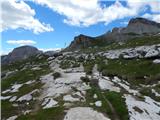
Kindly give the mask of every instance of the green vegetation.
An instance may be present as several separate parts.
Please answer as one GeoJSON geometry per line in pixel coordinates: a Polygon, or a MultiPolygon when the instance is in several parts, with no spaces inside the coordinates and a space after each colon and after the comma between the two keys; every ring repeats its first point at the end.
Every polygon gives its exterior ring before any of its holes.
{"type": "Polygon", "coordinates": [[[1,114],[2,118],[6,118],[7,120],[7,118],[15,115],[16,114],[18,114],[18,107],[14,107],[12,104],[12,103],[7,100],[1,100],[1,109],[2,107],[1,114]]]}
{"type": "Polygon", "coordinates": [[[71,64],[70,61],[64,60],[65,61],[61,61],[60,66],[60,68],[65,69],[70,68],[71,64]]]}
{"type": "Polygon", "coordinates": [[[107,101],[109,101],[112,105],[114,108],[116,112],[116,113],[120,119],[121,120],[127,120],[129,119],[128,112],[125,102],[125,99],[123,98],[121,93],[112,92],[106,91],[103,92],[95,86],[91,86],[93,87],[87,91],[86,98],[86,104],[87,102],[89,106],[92,107],[97,110],[103,113],[108,115],[112,120],[114,120],[115,116],[114,117],[114,113],[112,113],[112,111],[107,101]],[[102,106],[100,107],[93,106],[88,103],[93,103],[97,101],[98,100],[102,101],[102,106]],[[95,99],[93,97],[95,93],[98,97],[99,98],[95,99]]]}
{"type": "Polygon", "coordinates": [[[105,95],[104,96],[109,100],[116,111],[121,120],[128,120],[129,119],[128,112],[127,108],[125,104],[125,98],[122,97],[122,94],[114,92],[107,92],[103,94],[105,95]]]}
{"type": "MultiPolygon", "coordinates": [[[[103,42],[105,43],[101,42],[100,42],[95,41],[96,44],[93,45],[98,47],[94,47],[80,50],[83,52],[90,53],[90,52],[92,53],[100,51],[104,51],[118,49],[128,48],[135,47],[139,46],[148,45],[160,44],[160,37],[158,36],[149,36],[146,35],[142,37],[137,37],[133,39],[127,41],[122,44],[117,43],[115,42],[109,43],[103,42]],[[98,42],[99,43],[101,44],[99,46],[98,42]]],[[[132,33],[128,33],[133,36],[134,35],[136,35],[132,33]]],[[[102,39],[101,41],[103,41],[102,39]]]]}
{"type": "Polygon", "coordinates": [[[157,101],[160,102],[160,97],[155,95],[155,93],[153,93],[151,89],[153,88],[149,87],[144,87],[142,88],[141,88],[139,92],[143,95],[146,96],[148,96],[157,101]]]}
{"type": "Polygon", "coordinates": [[[18,72],[17,70],[13,75],[9,76],[8,77],[3,79],[1,82],[2,87],[2,91],[8,88],[13,84],[18,83],[16,84],[21,83],[22,83],[26,82],[30,80],[38,80],[40,76],[41,76],[50,72],[50,69],[48,65],[46,60],[46,56],[41,56],[40,58],[36,57],[31,57],[25,60],[14,62],[14,63],[2,66],[2,72],[7,71],[13,71],[11,70],[15,71],[17,68],[18,72]],[[42,69],[38,70],[34,70],[32,69],[33,65],[37,65],[42,69]],[[23,69],[26,65],[27,67],[24,69],[23,69]]]}
{"type": "Polygon", "coordinates": [[[92,60],[87,60],[87,61],[83,63],[84,69],[84,70],[86,73],[87,74],[92,74],[92,70],[94,66],[95,62],[93,60],[91,61],[92,60]]]}
{"type": "Polygon", "coordinates": [[[90,81],[88,77],[87,76],[83,77],[83,76],[79,78],[84,82],[87,83],[90,81]]]}
{"type": "Polygon", "coordinates": [[[17,71],[14,75],[8,77],[1,81],[2,89],[2,91],[10,87],[12,85],[10,84],[18,83],[22,83],[26,82],[30,80],[38,80],[40,76],[44,75],[45,74],[49,73],[50,70],[47,65],[45,68],[45,65],[43,70],[36,70],[26,69],[21,71],[17,71]]]}
{"type": "Polygon", "coordinates": [[[108,64],[104,64],[103,62],[99,64],[98,63],[98,68],[101,72],[102,70],[102,74],[108,76],[115,76],[115,75],[127,80],[131,83],[137,85],[140,83],[145,84],[150,84],[158,82],[158,80],[160,77],[159,75],[160,71],[160,65],[156,64],[153,63],[152,60],[146,59],[135,59],[129,60],[120,59],[116,60],[108,60],[108,64]],[[146,75],[146,79],[145,77],[146,75]]]}
{"type": "Polygon", "coordinates": [[[38,111],[35,113],[31,114],[23,115],[17,118],[19,119],[16,120],[62,120],[64,116],[64,108],[62,107],[53,107],[55,108],[43,109],[42,109],[38,111]]]}
{"type": "Polygon", "coordinates": [[[71,68],[80,67],[80,63],[76,60],[72,58],[72,59],[68,57],[69,58],[65,58],[65,60],[61,61],[60,66],[60,68],[64,69],[71,68]]]}
{"type": "Polygon", "coordinates": [[[152,88],[155,89],[159,94],[160,92],[160,84],[158,84],[152,88]]]}
{"type": "Polygon", "coordinates": [[[106,114],[110,116],[111,116],[112,113],[110,108],[108,104],[105,100],[102,93],[101,92],[97,87],[92,86],[92,88],[88,90],[87,89],[86,100],[86,104],[91,107],[98,111],[106,114]],[[90,103],[94,103],[98,100],[101,100],[102,102],[102,106],[101,107],[97,107],[94,105],[95,106],[91,105],[90,104],[90,103]],[[94,94],[95,94],[99,97],[97,99],[93,99],[94,94]]]}
{"type": "Polygon", "coordinates": [[[40,81],[36,81],[36,82],[28,85],[26,84],[19,88],[19,91],[14,93],[6,93],[1,95],[4,96],[17,96],[18,98],[24,95],[29,93],[30,92],[31,92],[36,89],[40,89],[43,85],[40,81]]]}
{"type": "Polygon", "coordinates": [[[33,57],[30,57],[27,59],[14,62],[9,64],[3,65],[2,66],[1,70],[4,71],[9,70],[10,71],[14,70],[13,71],[17,69],[17,70],[21,70],[26,64],[30,65],[47,64],[47,63],[46,59],[49,57],[45,56],[40,56],[40,58],[35,56],[31,56],[33,57]]]}

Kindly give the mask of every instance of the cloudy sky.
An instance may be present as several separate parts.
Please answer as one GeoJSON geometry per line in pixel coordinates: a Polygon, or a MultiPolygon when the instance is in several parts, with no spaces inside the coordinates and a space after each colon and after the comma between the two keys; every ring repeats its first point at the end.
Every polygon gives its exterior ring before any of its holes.
{"type": "Polygon", "coordinates": [[[160,22],[160,0],[0,0],[1,6],[0,14],[1,14],[0,20],[1,28],[0,26],[1,38],[2,50],[1,50],[3,54],[8,52],[12,50],[13,48],[24,45],[32,45],[37,47],[42,50],[50,50],[54,49],[63,48],[70,44],[74,37],[80,34],[83,34],[91,36],[97,36],[102,34],[110,30],[114,27],[121,27],[126,26],[129,20],[134,17],[144,17],[155,21],[160,22]]]}

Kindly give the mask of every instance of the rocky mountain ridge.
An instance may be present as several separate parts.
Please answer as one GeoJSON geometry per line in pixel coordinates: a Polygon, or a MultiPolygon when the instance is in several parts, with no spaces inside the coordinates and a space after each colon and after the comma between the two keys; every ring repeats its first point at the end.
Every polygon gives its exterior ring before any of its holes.
{"type": "Polygon", "coordinates": [[[157,23],[153,21],[143,18],[134,18],[132,19],[131,19],[126,27],[122,28],[113,28],[113,30],[106,33],[102,35],[96,37],[92,37],[84,35],[82,35],[76,36],[69,46],[64,50],[68,51],[67,50],[73,51],[71,50],[77,50],[86,48],[90,47],[101,46],[107,45],[114,42],[124,42],[130,40],[134,38],[141,37],[148,35],[155,35],[159,33],[160,33],[160,23],[157,23]]]}

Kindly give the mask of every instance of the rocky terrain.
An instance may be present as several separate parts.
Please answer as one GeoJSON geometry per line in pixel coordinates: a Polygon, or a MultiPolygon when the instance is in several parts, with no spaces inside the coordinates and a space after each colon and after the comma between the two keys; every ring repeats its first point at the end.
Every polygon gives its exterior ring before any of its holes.
{"type": "MultiPolygon", "coordinates": [[[[11,61],[2,65],[2,72],[1,76],[2,80],[1,82],[2,86],[1,94],[2,120],[159,120],[160,118],[160,42],[159,29],[155,27],[149,31],[150,35],[138,36],[131,40],[111,43],[105,46],[88,47],[89,44],[93,46],[92,37],[81,35],[75,38],[77,40],[72,42],[70,46],[63,51],[57,52],[41,52],[37,49],[34,49],[35,52],[30,52],[24,53],[21,51],[25,51],[26,47],[17,48],[10,53],[6,59],[17,58],[11,61]],[[82,44],[88,49],[80,49],[82,44]],[[20,56],[22,57],[8,57],[11,56],[20,56]],[[17,52],[14,51],[18,49],[22,49],[17,52]],[[75,48],[72,50],[68,50],[71,48],[75,48]],[[37,53],[31,55],[30,53],[37,53]]],[[[148,27],[159,26],[159,24],[142,19],[140,24],[148,24],[148,27]]],[[[137,24],[137,20],[139,25],[139,19],[134,19],[128,24],[137,24]]],[[[141,33],[147,32],[146,27],[144,30],[136,28],[143,31],[137,33],[141,33]]],[[[124,29],[135,30],[135,28],[128,27],[124,29]]]]}
{"type": "Polygon", "coordinates": [[[108,32],[102,35],[96,37],[92,37],[84,35],[81,34],[81,35],[75,37],[73,41],[71,42],[70,46],[65,49],[67,50],[71,50],[84,49],[90,47],[105,46],[115,42],[119,43],[119,42],[121,43],[129,40],[133,40],[135,38],[152,35],[156,35],[160,33],[160,23],[157,23],[144,18],[134,18],[132,19],[131,19],[126,27],[122,28],[113,28],[112,31],[108,31],[108,32]]]}

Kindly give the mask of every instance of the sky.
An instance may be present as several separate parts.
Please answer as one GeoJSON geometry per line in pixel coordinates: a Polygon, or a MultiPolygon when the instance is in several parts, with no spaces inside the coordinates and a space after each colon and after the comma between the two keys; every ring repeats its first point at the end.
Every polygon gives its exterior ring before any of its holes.
{"type": "Polygon", "coordinates": [[[115,27],[123,27],[127,26],[128,22],[131,18],[139,17],[143,17],[160,23],[160,0],[0,0],[1,5],[0,16],[1,14],[0,20],[1,28],[0,26],[1,40],[1,54],[6,54],[15,48],[21,46],[26,45],[30,45],[34,46],[43,51],[54,50],[64,48],[69,45],[71,41],[73,41],[75,36],[82,34],[90,36],[98,36],[105,33],[115,27]]]}

